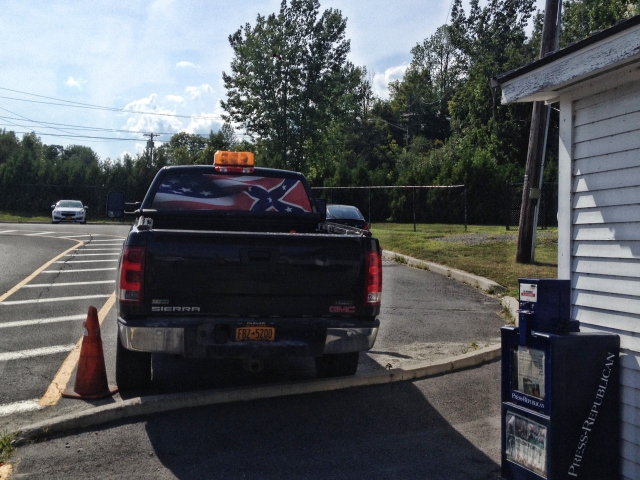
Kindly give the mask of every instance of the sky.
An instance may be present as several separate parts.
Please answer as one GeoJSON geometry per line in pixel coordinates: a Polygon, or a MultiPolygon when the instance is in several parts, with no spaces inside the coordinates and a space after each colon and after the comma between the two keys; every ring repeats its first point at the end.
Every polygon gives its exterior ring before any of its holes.
{"type": "MultiPolygon", "coordinates": [[[[0,16],[0,129],[13,130],[21,137],[24,132],[35,131],[45,144],[90,146],[102,160],[121,158],[124,153],[136,154],[145,148],[146,140],[143,133],[157,133],[156,147],[179,131],[208,135],[222,126],[220,101],[226,98],[221,72],[229,72],[232,53],[227,37],[246,23],[255,24],[256,16],[279,12],[280,0],[165,0],[149,1],[123,0],[65,1],[57,0],[12,2],[1,0],[0,16]],[[102,108],[81,108],[70,103],[95,105],[102,108]]],[[[320,0],[322,10],[330,8],[340,10],[347,19],[346,37],[351,41],[350,61],[367,69],[373,80],[374,93],[383,98],[388,98],[387,83],[402,77],[411,59],[410,49],[433,34],[447,19],[452,0],[320,0]]]]}

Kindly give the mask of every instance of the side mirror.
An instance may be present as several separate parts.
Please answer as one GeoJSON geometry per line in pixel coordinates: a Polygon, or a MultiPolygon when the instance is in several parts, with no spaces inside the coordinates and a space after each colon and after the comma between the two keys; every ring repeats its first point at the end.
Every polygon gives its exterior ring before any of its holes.
{"type": "Polygon", "coordinates": [[[89,207],[87,206],[83,206],[83,207],[85,211],[89,209],[89,207]]]}
{"type": "Polygon", "coordinates": [[[124,194],[121,192],[109,192],[107,196],[106,209],[108,219],[109,218],[114,218],[119,219],[124,217],[125,204],[124,199],[124,194]]]}
{"type": "Polygon", "coordinates": [[[53,205],[51,205],[51,210],[53,211],[55,208],[55,204],[53,205]]]}
{"type": "Polygon", "coordinates": [[[316,198],[315,201],[317,211],[322,215],[323,221],[326,219],[326,200],[322,199],[316,198]]]}

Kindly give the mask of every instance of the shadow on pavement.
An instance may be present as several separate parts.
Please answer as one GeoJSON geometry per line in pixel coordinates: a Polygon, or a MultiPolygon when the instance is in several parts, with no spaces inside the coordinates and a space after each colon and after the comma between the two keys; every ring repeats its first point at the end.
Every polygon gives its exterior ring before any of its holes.
{"type": "Polygon", "coordinates": [[[357,479],[361,478],[498,479],[499,466],[453,428],[412,383],[400,383],[380,386],[215,406],[177,412],[173,415],[155,416],[148,419],[146,425],[149,440],[159,461],[179,479],[252,478],[357,479]]]}
{"type": "MultiPolygon", "coordinates": [[[[305,479],[462,479],[495,480],[499,478],[499,467],[500,361],[482,366],[413,382],[404,382],[302,395],[207,406],[124,420],[51,438],[47,441],[20,447],[15,460],[15,479],[116,478],[157,479],[305,479]]],[[[286,376],[280,369],[274,369],[277,375],[286,376]]],[[[177,391],[175,386],[164,389],[177,391]]]]}
{"type": "MultiPolygon", "coordinates": [[[[264,369],[256,374],[244,370],[242,360],[188,359],[175,356],[161,355],[154,356],[152,361],[153,371],[153,381],[150,390],[140,391],[120,392],[121,398],[126,399],[141,395],[148,395],[250,386],[293,382],[317,379],[314,358],[265,359],[264,369]]],[[[384,370],[383,366],[368,358],[366,354],[361,354],[359,371],[371,372],[384,370]]]]}

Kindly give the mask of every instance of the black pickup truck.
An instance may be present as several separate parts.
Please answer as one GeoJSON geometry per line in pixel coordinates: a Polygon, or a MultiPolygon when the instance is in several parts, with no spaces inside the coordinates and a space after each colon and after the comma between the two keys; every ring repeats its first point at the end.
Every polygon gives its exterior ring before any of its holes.
{"type": "Polygon", "coordinates": [[[217,151],[215,165],[166,167],[159,171],[135,214],[136,219],[123,247],[117,284],[118,308],[118,331],[116,377],[120,389],[146,388],[151,382],[151,354],[168,354],[194,358],[235,358],[244,360],[244,367],[259,372],[266,357],[314,357],[318,377],[353,375],[357,369],[359,352],[372,348],[378,331],[382,281],[381,252],[378,241],[367,231],[326,222],[326,206],[323,200],[314,199],[304,175],[290,171],[239,166],[231,153],[217,151]],[[218,162],[221,153],[233,158],[218,162]]]}

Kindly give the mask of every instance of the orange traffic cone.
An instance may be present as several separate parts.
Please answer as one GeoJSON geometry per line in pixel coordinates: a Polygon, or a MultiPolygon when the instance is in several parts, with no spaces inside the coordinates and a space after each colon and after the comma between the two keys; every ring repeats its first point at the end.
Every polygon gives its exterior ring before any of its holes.
{"type": "Polygon", "coordinates": [[[106,397],[118,391],[117,387],[108,385],[100,331],[100,325],[98,320],[97,309],[92,306],[89,309],[87,319],[84,323],[85,331],[81,349],[74,388],[72,389],[68,388],[62,394],[63,397],[85,399],[96,399],[106,397]]]}

